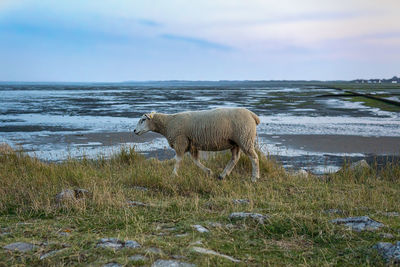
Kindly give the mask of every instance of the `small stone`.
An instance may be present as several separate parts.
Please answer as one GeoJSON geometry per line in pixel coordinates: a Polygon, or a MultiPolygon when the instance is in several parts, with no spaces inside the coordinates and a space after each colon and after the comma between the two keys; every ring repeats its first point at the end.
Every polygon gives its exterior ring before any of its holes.
{"type": "Polygon", "coordinates": [[[310,175],[309,174],[306,170],[302,169],[299,170],[294,174],[301,177],[306,178],[310,175]]]}
{"type": "Polygon", "coordinates": [[[122,267],[122,265],[118,263],[112,262],[110,263],[106,263],[108,264],[103,265],[103,267],[122,267]]]}
{"type": "Polygon", "coordinates": [[[148,259],[148,257],[138,254],[136,255],[130,256],[128,259],[131,261],[147,261],[148,259]]]}
{"type": "Polygon", "coordinates": [[[208,225],[212,227],[218,228],[222,228],[223,226],[223,224],[216,222],[209,222],[208,225]]]}
{"type": "Polygon", "coordinates": [[[69,189],[65,189],[55,196],[56,203],[58,203],[58,204],[62,202],[75,200],[75,192],[73,190],[69,189]]]}
{"type": "Polygon", "coordinates": [[[383,238],[390,239],[394,238],[394,235],[393,235],[389,233],[382,233],[379,235],[383,238]]]}
{"type": "Polygon", "coordinates": [[[137,242],[132,240],[128,240],[124,243],[124,247],[129,248],[139,248],[142,246],[137,242]]]}
{"type": "Polygon", "coordinates": [[[115,238],[103,238],[101,239],[100,239],[96,247],[107,248],[115,249],[119,249],[123,248],[123,242],[115,238]]]}
{"type": "Polygon", "coordinates": [[[204,227],[200,225],[192,225],[192,227],[194,227],[197,231],[201,233],[206,233],[210,231],[204,227]]]}
{"type": "Polygon", "coordinates": [[[199,247],[193,247],[192,250],[198,253],[212,255],[219,256],[227,259],[232,261],[233,262],[240,262],[240,260],[238,260],[232,257],[222,254],[219,253],[215,251],[199,247]]]}
{"type": "Polygon", "coordinates": [[[182,234],[177,234],[174,236],[179,237],[185,237],[189,235],[186,233],[182,234]]]}
{"type": "Polygon", "coordinates": [[[90,196],[90,192],[88,190],[84,189],[74,189],[75,194],[75,198],[77,199],[81,198],[88,197],[90,196]]]}
{"type": "Polygon", "coordinates": [[[354,217],[342,218],[331,220],[331,223],[339,224],[343,224],[349,227],[353,230],[359,232],[365,230],[376,230],[384,226],[385,225],[381,223],[374,220],[373,220],[367,216],[362,216],[358,217],[354,217]]]}
{"type": "Polygon", "coordinates": [[[163,251],[160,249],[155,247],[151,247],[147,249],[146,250],[147,253],[156,254],[163,254],[163,251]]]}
{"type": "Polygon", "coordinates": [[[363,159],[363,160],[358,161],[351,164],[349,168],[350,170],[357,171],[364,169],[369,169],[370,167],[370,166],[367,162],[367,161],[363,159]]]}
{"type": "Polygon", "coordinates": [[[3,247],[4,249],[12,251],[16,251],[27,252],[32,250],[36,248],[36,246],[30,243],[20,242],[15,242],[17,243],[12,243],[7,245],[3,247]]]}
{"type": "Polygon", "coordinates": [[[229,214],[229,219],[234,220],[245,219],[250,218],[256,221],[261,224],[264,224],[265,220],[269,218],[269,216],[256,213],[237,212],[236,212],[229,214]]]}
{"type": "Polygon", "coordinates": [[[88,190],[84,189],[73,189],[75,190],[69,189],[65,189],[55,196],[55,200],[57,204],[61,204],[63,202],[69,201],[73,201],[79,199],[87,197],[91,194],[90,193],[88,190]]]}
{"type": "Polygon", "coordinates": [[[190,243],[191,246],[196,245],[203,245],[203,242],[201,240],[197,240],[197,241],[190,243]]]}
{"type": "Polygon", "coordinates": [[[232,228],[233,228],[236,226],[230,223],[228,224],[226,224],[225,227],[229,229],[232,228]]]}
{"type": "Polygon", "coordinates": [[[70,236],[70,233],[66,232],[59,232],[58,235],[63,236],[70,236]]]}
{"type": "Polygon", "coordinates": [[[103,238],[98,241],[97,247],[108,248],[114,249],[131,248],[139,248],[142,246],[137,242],[132,240],[128,240],[125,242],[122,241],[116,238],[103,238]]]}
{"type": "Polygon", "coordinates": [[[136,201],[129,201],[127,202],[128,206],[132,207],[137,206],[142,206],[146,207],[150,205],[142,202],[136,201]]]}
{"type": "Polygon", "coordinates": [[[248,204],[251,202],[247,199],[234,199],[231,201],[235,204],[248,204]]]}
{"type": "Polygon", "coordinates": [[[378,251],[387,262],[391,262],[395,264],[396,264],[400,263],[400,241],[397,241],[396,244],[394,244],[386,242],[380,242],[376,244],[373,248],[377,249],[378,251]]]}
{"type": "Polygon", "coordinates": [[[51,251],[47,253],[42,255],[40,258],[40,260],[42,260],[46,258],[50,257],[56,254],[65,250],[67,249],[65,248],[63,249],[51,251]]]}
{"type": "Polygon", "coordinates": [[[191,264],[189,263],[172,260],[164,260],[160,259],[156,261],[150,266],[155,267],[192,267],[196,266],[195,264],[191,264]]]}

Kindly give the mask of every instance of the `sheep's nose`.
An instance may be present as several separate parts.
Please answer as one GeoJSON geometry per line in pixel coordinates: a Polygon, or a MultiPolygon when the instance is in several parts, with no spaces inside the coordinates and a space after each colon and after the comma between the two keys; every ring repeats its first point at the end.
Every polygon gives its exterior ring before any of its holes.
{"type": "Polygon", "coordinates": [[[137,133],[136,129],[134,129],[134,133],[137,133]]]}

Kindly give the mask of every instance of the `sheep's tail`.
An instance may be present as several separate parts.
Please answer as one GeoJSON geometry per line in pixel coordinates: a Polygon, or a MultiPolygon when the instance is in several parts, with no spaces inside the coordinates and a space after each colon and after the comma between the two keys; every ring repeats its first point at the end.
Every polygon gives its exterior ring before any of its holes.
{"type": "Polygon", "coordinates": [[[259,118],[255,113],[251,112],[250,112],[252,116],[256,123],[256,125],[260,124],[260,119],[259,118]]]}

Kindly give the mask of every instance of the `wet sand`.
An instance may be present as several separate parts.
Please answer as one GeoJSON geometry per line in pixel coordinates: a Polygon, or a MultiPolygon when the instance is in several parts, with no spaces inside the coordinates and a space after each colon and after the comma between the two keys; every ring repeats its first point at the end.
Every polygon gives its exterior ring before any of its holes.
{"type": "Polygon", "coordinates": [[[273,142],[279,142],[284,146],[289,148],[313,152],[330,153],[338,154],[339,153],[348,154],[359,153],[369,155],[400,155],[400,137],[369,137],[361,136],[339,135],[281,135],[277,136],[263,134],[259,136],[273,142]]]}

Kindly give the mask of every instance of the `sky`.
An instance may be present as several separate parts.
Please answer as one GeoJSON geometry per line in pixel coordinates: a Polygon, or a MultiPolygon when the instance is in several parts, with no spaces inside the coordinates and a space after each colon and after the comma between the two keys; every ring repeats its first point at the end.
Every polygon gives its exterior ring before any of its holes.
{"type": "Polygon", "coordinates": [[[400,0],[394,0],[199,0],[148,0],[144,1],[128,0],[0,0],[0,81],[107,82],[161,80],[345,80],[360,78],[389,78],[395,75],[400,76],[400,0]]]}

